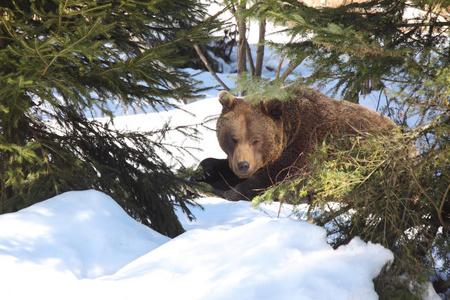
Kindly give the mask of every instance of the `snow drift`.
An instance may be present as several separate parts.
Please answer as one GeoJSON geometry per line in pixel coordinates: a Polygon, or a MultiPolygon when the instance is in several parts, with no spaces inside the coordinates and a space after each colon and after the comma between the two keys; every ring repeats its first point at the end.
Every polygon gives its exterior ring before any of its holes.
{"type": "Polygon", "coordinates": [[[82,191],[63,194],[15,213],[0,216],[0,298],[5,299],[23,299],[41,297],[48,299],[209,299],[377,299],[372,280],[386,263],[393,259],[391,252],[380,246],[354,239],[350,244],[334,250],[327,244],[325,230],[309,223],[290,219],[288,209],[277,219],[278,204],[266,205],[260,210],[252,209],[249,202],[230,202],[215,198],[198,199],[204,210],[194,209],[197,220],[191,223],[180,214],[180,218],[187,232],[172,240],[157,233],[132,219],[108,196],[96,191],[82,191]]]}

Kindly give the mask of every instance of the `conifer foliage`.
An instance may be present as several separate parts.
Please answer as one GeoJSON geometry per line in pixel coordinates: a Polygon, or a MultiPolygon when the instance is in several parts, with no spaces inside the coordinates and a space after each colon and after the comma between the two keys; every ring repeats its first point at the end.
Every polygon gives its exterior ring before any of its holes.
{"type": "Polygon", "coordinates": [[[132,216],[166,235],[175,236],[183,231],[173,211],[173,205],[180,205],[190,215],[187,206],[189,195],[194,195],[185,176],[174,173],[156,154],[155,149],[164,147],[148,137],[157,133],[142,134],[119,132],[107,124],[86,119],[87,112],[93,111],[112,116],[107,104],[113,100],[128,106],[140,104],[161,107],[170,106],[168,98],[187,99],[195,95],[196,89],[187,76],[175,68],[183,58],[174,54],[191,41],[202,43],[206,32],[211,28],[204,20],[204,9],[194,0],[167,1],[71,0],[7,0],[0,3],[0,213],[11,212],[64,191],[80,189],[95,188],[112,195],[132,216]]]}

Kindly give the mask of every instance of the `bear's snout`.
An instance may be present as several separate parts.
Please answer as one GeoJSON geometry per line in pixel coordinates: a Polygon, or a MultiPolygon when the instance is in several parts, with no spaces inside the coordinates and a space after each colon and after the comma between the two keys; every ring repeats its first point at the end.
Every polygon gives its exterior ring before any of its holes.
{"type": "Polygon", "coordinates": [[[249,170],[250,164],[246,161],[240,161],[242,162],[238,162],[237,165],[239,172],[244,173],[245,173],[249,170]]]}

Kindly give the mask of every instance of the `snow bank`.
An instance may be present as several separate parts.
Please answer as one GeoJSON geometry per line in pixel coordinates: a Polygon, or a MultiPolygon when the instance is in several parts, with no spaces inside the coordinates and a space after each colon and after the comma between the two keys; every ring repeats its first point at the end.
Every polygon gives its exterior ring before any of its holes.
{"type": "Polygon", "coordinates": [[[83,191],[66,193],[15,213],[0,216],[0,299],[23,299],[41,297],[48,299],[224,299],[377,299],[372,280],[379,272],[384,264],[393,259],[392,254],[382,247],[355,239],[349,245],[333,250],[326,242],[325,230],[303,221],[297,221],[289,218],[289,209],[282,210],[281,217],[277,220],[278,204],[265,205],[259,210],[252,209],[249,202],[231,202],[214,198],[199,199],[205,210],[195,209],[197,220],[192,223],[181,218],[187,232],[171,240],[134,221],[109,197],[97,191],[83,191]]]}
{"type": "Polygon", "coordinates": [[[128,216],[116,202],[105,194],[95,191],[83,191],[66,193],[12,214],[0,215],[0,253],[2,261],[5,259],[25,263],[32,263],[45,266],[50,266],[59,272],[72,274],[77,278],[94,278],[114,273],[131,261],[167,242],[169,238],[162,235],[137,222],[128,216]]]}

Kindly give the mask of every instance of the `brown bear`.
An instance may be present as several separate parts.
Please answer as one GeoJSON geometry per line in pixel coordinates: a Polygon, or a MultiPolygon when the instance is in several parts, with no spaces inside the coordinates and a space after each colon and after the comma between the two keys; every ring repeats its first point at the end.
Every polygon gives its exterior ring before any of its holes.
{"type": "Polygon", "coordinates": [[[380,132],[396,126],[389,118],[363,106],[331,98],[316,90],[304,87],[280,89],[280,93],[289,94],[285,100],[264,98],[255,105],[253,101],[262,95],[249,96],[245,99],[236,97],[224,92],[219,93],[219,100],[223,108],[217,123],[217,135],[220,146],[227,155],[228,159],[207,158],[200,163],[203,169],[203,181],[210,183],[213,193],[230,200],[250,200],[271,186],[283,180],[288,175],[303,168],[316,147],[320,143],[328,136],[335,136],[365,132],[380,132]]]}

